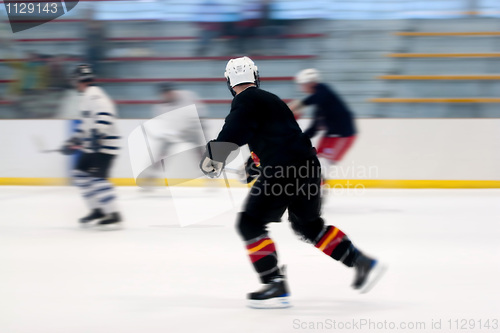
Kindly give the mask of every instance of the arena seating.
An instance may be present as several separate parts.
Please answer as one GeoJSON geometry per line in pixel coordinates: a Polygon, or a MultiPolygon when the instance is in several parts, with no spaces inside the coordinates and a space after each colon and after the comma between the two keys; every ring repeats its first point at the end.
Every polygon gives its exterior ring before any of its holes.
{"type": "Polygon", "coordinates": [[[399,39],[399,45],[395,52],[385,53],[385,58],[393,59],[394,65],[390,71],[376,77],[384,82],[388,89],[384,95],[369,99],[379,107],[377,107],[379,114],[383,112],[387,116],[412,116],[419,117],[426,113],[430,117],[498,117],[498,90],[500,86],[500,71],[498,70],[500,62],[500,53],[498,47],[500,32],[490,28],[495,27],[493,19],[470,19],[447,22],[437,22],[427,21],[417,27],[408,27],[407,31],[392,32],[392,35],[399,39]],[[465,30],[449,31],[458,27],[465,30]]]}
{"type": "MultiPolygon", "coordinates": [[[[322,71],[323,77],[347,102],[358,117],[499,117],[500,113],[496,98],[500,89],[500,52],[496,19],[483,18],[437,20],[396,20],[322,21],[306,20],[298,21],[288,27],[278,51],[271,54],[257,52],[252,56],[258,63],[264,86],[286,100],[303,96],[293,82],[294,74],[305,67],[316,67],[322,71]],[[461,31],[450,31],[451,27],[460,27],[461,31]]],[[[120,114],[125,118],[143,117],[151,107],[150,103],[158,98],[156,86],[160,81],[176,82],[180,88],[195,91],[203,101],[208,101],[209,117],[223,117],[227,114],[230,98],[222,76],[225,61],[235,55],[227,51],[232,37],[226,36],[213,40],[213,48],[208,56],[194,55],[198,40],[198,28],[195,23],[149,20],[105,21],[108,44],[107,56],[103,63],[104,72],[100,76],[100,82],[120,104],[120,114]]],[[[15,43],[19,56],[25,51],[35,49],[48,54],[64,54],[68,69],[79,62],[84,49],[83,21],[79,19],[57,19],[54,24],[42,25],[38,31],[17,34],[15,43]]],[[[14,72],[0,58],[0,99],[4,94],[6,86],[14,77],[14,72]]],[[[0,107],[0,118],[9,113],[4,110],[9,102],[0,107]]]]}

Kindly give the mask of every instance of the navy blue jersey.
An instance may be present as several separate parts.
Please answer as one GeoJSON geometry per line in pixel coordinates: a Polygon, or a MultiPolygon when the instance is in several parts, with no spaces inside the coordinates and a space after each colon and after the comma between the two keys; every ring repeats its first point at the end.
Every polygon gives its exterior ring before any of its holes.
{"type": "Polygon", "coordinates": [[[316,107],[314,111],[314,118],[311,125],[304,133],[310,138],[314,136],[318,130],[325,126],[328,135],[335,135],[343,137],[348,137],[356,134],[356,131],[352,114],[346,105],[334,91],[325,84],[320,83],[315,86],[315,92],[301,102],[305,105],[313,105],[316,107]]]}

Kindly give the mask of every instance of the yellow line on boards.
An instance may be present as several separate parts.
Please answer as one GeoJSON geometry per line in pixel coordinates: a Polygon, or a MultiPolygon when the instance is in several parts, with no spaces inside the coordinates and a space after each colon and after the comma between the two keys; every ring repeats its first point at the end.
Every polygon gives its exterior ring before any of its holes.
{"type": "Polygon", "coordinates": [[[69,185],[70,182],[68,178],[0,178],[0,185],[7,186],[58,186],[69,185]]]}
{"type": "MultiPolygon", "coordinates": [[[[348,188],[352,189],[369,188],[398,188],[402,189],[407,188],[500,188],[500,180],[398,180],[376,179],[353,179],[349,180],[343,179],[337,180],[329,180],[325,182],[330,188],[348,188]]],[[[7,186],[54,186],[71,185],[70,179],[66,178],[0,178],[0,185],[7,186]]],[[[226,187],[223,179],[168,179],[169,186],[199,187],[215,185],[226,187]]],[[[134,178],[112,178],[111,181],[115,186],[136,186],[134,178]]],[[[232,187],[248,187],[248,185],[243,184],[234,179],[229,179],[229,182],[232,187]]]]}
{"type": "Polygon", "coordinates": [[[326,183],[332,188],[349,188],[353,189],[360,188],[397,188],[401,189],[410,188],[465,188],[500,188],[500,180],[423,180],[379,180],[375,179],[365,180],[359,180],[356,179],[352,180],[328,180],[326,183]]]}

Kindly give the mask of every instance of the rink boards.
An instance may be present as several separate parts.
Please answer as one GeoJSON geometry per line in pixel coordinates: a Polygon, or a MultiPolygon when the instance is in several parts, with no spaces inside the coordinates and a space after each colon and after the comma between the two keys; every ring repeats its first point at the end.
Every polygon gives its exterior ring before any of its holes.
{"type": "MultiPolygon", "coordinates": [[[[329,185],[341,189],[362,187],[387,188],[500,188],[500,119],[357,119],[359,135],[353,147],[338,166],[330,171],[329,185]]],[[[2,142],[0,149],[0,185],[59,185],[68,183],[67,179],[73,162],[72,158],[55,153],[40,153],[39,148],[56,149],[70,136],[72,123],[68,120],[0,120],[0,138],[2,142]]],[[[140,119],[119,120],[118,125],[123,136],[123,145],[121,154],[114,163],[112,179],[115,184],[125,186],[134,186],[135,182],[132,173],[127,141],[128,135],[146,120],[140,119]]],[[[204,121],[205,136],[209,140],[215,137],[223,124],[223,119],[210,119],[204,121]]],[[[177,183],[184,182],[182,186],[203,186],[207,184],[205,179],[187,179],[179,169],[177,183]]],[[[228,174],[230,186],[242,186],[233,175],[228,174]]],[[[306,128],[310,120],[300,120],[301,127],[306,128]]],[[[199,163],[193,159],[192,163],[199,163]]]]}

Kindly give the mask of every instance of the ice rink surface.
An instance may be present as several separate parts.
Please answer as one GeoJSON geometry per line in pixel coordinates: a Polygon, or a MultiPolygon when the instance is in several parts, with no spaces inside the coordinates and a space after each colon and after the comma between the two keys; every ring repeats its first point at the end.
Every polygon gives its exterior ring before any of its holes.
{"type": "MultiPolygon", "coordinates": [[[[369,294],[361,295],[349,288],[354,272],[329,258],[310,245],[299,241],[286,222],[272,224],[270,230],[277,247],[281,262],[287,265],[293,308],[277,310],[256,310],[245,307],[245,294],[260,287],[235,228],[236,209],[204,222],[184,227],[179,226],[172,200],[164,190],[144,193],[135,188],[119,188],[119,203],[125,219],[125,230],[106,232],[78,228],[76,220],[87,213],[75,187],[0,187],[0,333],[108,333],[235,332],[385,332],[395,330],[410,332],[492,332],[495,321],[500,319],[500,190],[367,190],[362,193],[339,193],[329,197],[324,208],[325,220],[345,231],[359,248],[383,260],[390,267],[385,276],[369,294]],[[478,328],[489,320],[489,328],[478,328]]],[[[203,213],[205,207],[217,201],[224,191],[185,187],[181,200],[194,211],[203,213]]],[[[239,188],[236,199],[241,200],[246,190],[239,188]]]]}

